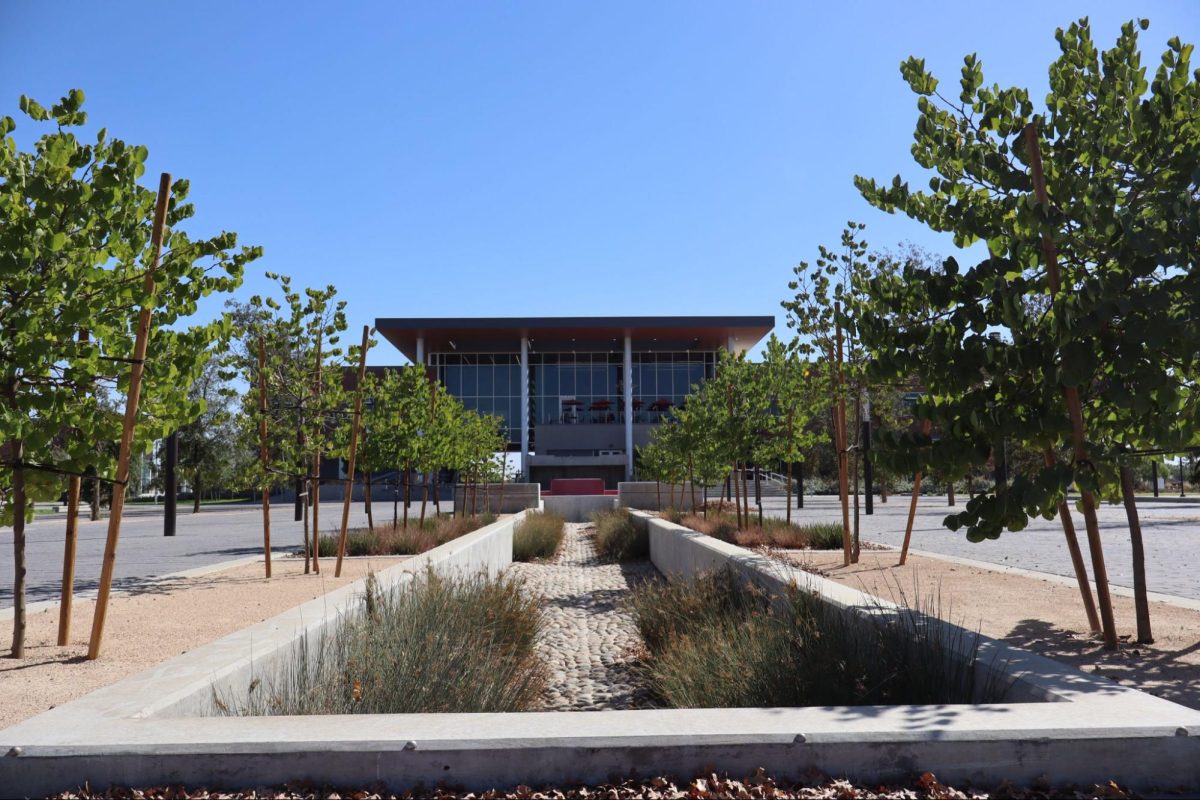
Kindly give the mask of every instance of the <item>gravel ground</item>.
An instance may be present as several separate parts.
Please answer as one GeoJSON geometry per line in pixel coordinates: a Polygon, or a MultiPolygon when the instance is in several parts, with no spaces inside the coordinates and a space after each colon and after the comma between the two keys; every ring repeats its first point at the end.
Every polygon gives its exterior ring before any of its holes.
{"type": "Polygon", "coordinates": [[[545,598],[548,617],[546,631],[539,645],[551,673],[543,704],[547,710],[594,710],[644,708],[652,705],[649,693],[642,685],[634,669],[641,640],[628,613],[619,608],[621,599],[635,583],[658,576],[650,561],[616,564],[600,561],[593,546],[589,524],[568,523],[564,541],[554,559],[547,562],[514,563],[509,570],[526,580],[527,590],[545,598]]]}

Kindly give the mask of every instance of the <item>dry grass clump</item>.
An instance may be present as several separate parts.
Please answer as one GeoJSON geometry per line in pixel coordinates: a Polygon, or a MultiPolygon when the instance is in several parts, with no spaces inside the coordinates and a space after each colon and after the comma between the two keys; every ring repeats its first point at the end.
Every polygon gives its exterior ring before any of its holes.
{"type": "MultiPolygon", "coordinates": [[[[485,513],[474,516],[451,516],[447,514],[427,518],[423,524],[413,520],[407,525],[379,527],[373,531],[363,528],[350,529],[347,534],[346,556],[357,556],[416,555],[492,523],[496,520],[495,514],[485,513]]],[[[337,556],[338,534],[328,534],[318,540],[319,553],[320,557],[333,557],[337,556]]]]}
{"type": "Polygon", "coordinates": [[[521,581],[503,577],[444,578],[429,571],[412,582],[381,593],[370,576],[360,608],[346,616],[336,630],[312,643],[303,639],[273,672],[252,681],[242,698],[213,696],[217,715],[273,715],[494,712],[527,711],[537,706],[546,679],[544,667],[533,649],[544,623],[540,599],[524,595],[521,581]]]}
{"type": "Polygon", "coordinates": [[[537,511],[529,511],[514,531],[513,542],[513,561],[530,561],[536,559],[548,559],[554,556],[562,542],[565,532],[565,517],[551,512],[537,511]]]}
{"type": "Polygon", "coordinates": [[[842,529],[840,525],[828,523],[813,523],[802,525],[775,518],[764,518],[761,525],[753,524],[738,529],[735,515],[710,511],[707,517],[696,514],[681,515],[677,522],[691,529],[743,547],[769,546],[786,549],[840,549],[842,545],[842,529]]]}
{"type": "MultiPolygon", "coordinates": [[[[774,598],[729,570],[699,575],[692,583],[644,583],[633,590],[628,605],[649,652],[643,667],[652,692],[668,707],[789,707],[827,705],[965,703],[974,701],[977,643],[959,641],[964,633],[912,609],[863,615],[831,609],[807,592],[794,591],[786,598],[774,598]]],[[[984,702],[998,701],[1004,692],[991,685],[983,686],[984,702]]]]}
{"type": "Polygon", "coordinates": [[[618,508],[613,510],[596,512],[591,516],[595,529],[595,548],[602,558],[613,561],[626,561],[646,558],[649,554],[649,539],[647,531],[636,526],[628,509],[618,508]]]}

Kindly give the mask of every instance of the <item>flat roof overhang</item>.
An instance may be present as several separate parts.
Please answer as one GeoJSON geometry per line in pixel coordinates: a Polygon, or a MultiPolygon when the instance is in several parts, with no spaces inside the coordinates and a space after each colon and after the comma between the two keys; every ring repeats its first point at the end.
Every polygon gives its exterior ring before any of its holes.
{"type": "Polygon", "coordinates": [[[529,338],[532,352],[552,352],[576,350],[621,350],[626,334],[634,338],[636,350],[714,350],[726,346],[732,341],[735,351],[749,350],[770,332],[775,324],[774,316],[631,316],[624,317],[408,318],[376,318],[376,330],[411,361],[416,361],[417,340],[423,337],[425,353],[454,351],[471,352],[518,352],[522,338],[529,338]]]}

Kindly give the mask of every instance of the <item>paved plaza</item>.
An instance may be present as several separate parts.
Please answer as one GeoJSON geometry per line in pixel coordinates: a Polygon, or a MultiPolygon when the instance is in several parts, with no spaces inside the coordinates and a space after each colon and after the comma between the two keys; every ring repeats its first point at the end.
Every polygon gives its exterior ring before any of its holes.
{"type": "MultiPolygon", "coordinates": [[[[959,496],[957,508],[949,508],[945,495],[921,497],[911,540],[911,549],[1031,570],[1074,577],[1060,521],[1036,519],[1023,531],[1002,533],[998,539],[972,544],[962,531],[952,533],[941,524],[946,514],[963,510],[966,498],[959,496]]],[[[1200,497],[1179,501],[1140,502],[1138,509],[1143,531],[1148,589],[1153,592],[1200,600],[1200,509],[1200,497]]],[[[1102,505],[1098,510],[1110,583],[1133,588],[1131,545],[1123,505],[1102,505]]],[[[897,546],[902,545],[910,497],[892,495],[886,504],[875,498],[873,515],[865,516],[865,503],[860,496],[861,539],[897,546]]],[[[836,496],[805,497],[805,508],[792,513],[794,522],[841,522],[840,505],[836,496]]],[[[764,513],[783,517],[786,501],[782,498],[763,498],[764,513]]],[[[1074,512],[1077,535],[1091,574],[1083,516],[1074,512]]]]}

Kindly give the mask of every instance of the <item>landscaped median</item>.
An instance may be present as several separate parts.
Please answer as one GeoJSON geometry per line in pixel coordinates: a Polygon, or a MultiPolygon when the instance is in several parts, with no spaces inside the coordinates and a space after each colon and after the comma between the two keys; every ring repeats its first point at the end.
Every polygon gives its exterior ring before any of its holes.
{"type": "MultiPolygon", "coordinates": [[[[228,717],[199,716],[217,688],[246,687],[277,654],[292,653],[298,639],[337,624],[343,613],[362,603],[363,586],[349,587],[0,733],[0,784],[12,793],[45,794],[82,784],[148,786],[167,782],[212,788],[277,785],[304,779],[320,785],[359,786],[375,780],[398,790],[444,783],[478,789],[602,780],[631,773],[697,776],[707,767],[747,776],[760,767],[781,778],[798,777],[812,769],[866,783],[903,782],[926,769],[948,784],[998,785],[1004,780],[1030,785],[1046,774],[1057,784],[1112,779],[1137,789],[1200,785],[1200,714],[981,636],[977,652],[992,681],[1007,687],[1006,702],[758,708],[705,708],[614,711],[444,714],[388,714],[228,717]]],[[[774,605],[800,590],[825,613],[888,618],[902,611],[880,600],[643,512],[632,512],[630,519],[648,537],[651,559],[661,573],[678,583],[724,572],[762,590],[774,605]]],[[[398,586],[429,568],[441,574],[498,573],[511,560],[514,518],[505,518],[378,575],[380,586],[398,586]]]]}

